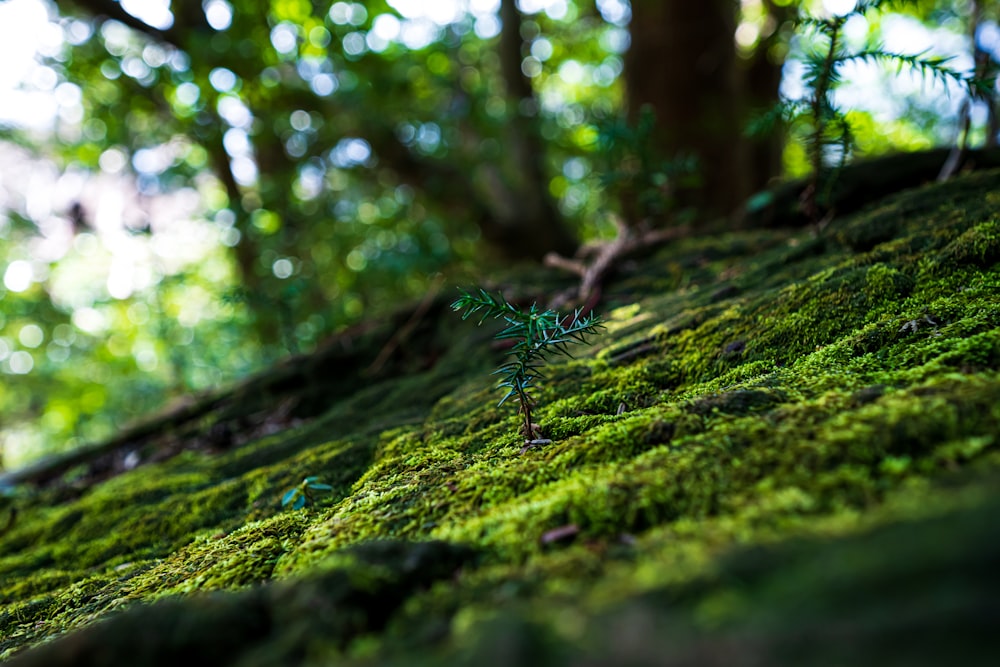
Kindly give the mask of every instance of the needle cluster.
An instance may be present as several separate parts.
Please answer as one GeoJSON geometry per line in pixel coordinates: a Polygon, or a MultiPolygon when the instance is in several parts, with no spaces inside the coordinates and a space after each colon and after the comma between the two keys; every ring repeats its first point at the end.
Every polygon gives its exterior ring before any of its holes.
{"type": "Polygon", "coordinates": [[[972,91],[975,81],[948,66],[949,59],[924,52],[912,54],[891,52],[878,43],[869,43],[859,49],[852,49],[848,44],[843,30],[850,19],[883,9],[901,0],[860,0],[852,11],[845,14],[828,17],[805,15],[798,18],[800,52],[797,56],[802,66],[804,95],[796,99],[783,98],[775,108],[753,120],[748,128],[750,134],[765,134],[781,124],[804,132],[804,142],[811,169],[810,182],[803,196],[802,209],[818,226],[829,203],[835,176],[845,163],[855,146],[850,120],[846,112],[835,103],[833,93],[842,83],[841,69],[844,65],[855,62],[869,62],[895,66],[897,73],[906,69],[926,79],[937,80],[946,85],[950,80],[972,91]]]}
{"type": "Polygon", "coordinates": [[[501,341],[514,340],[509,359],[493,373],[501,377],[497,387],[507,390],[498,405],[513,397],[518,400],[523,421],[522,432],[529,443],[539,438],[538,425],[532,421],[531,410],[534,403],[530,392],[539,378],[543,377],[542,368],[548,356],[569,355],[569,344],[586,343],[587,336],[596,334],[602,327],[600,318],[594,314],[584,315],[578,309],[570,315],[561,315],[551,310],[541,310],[534,303],[526,312],[511,304],[499,293],[494,295],[481,288],[474,292],[462,291],[460,297],[451,305],[454,311],[461,311],[463,320],[477,313],[481,316],[478,325],[489,319],[502,319],[507,325],[494,338],[501,341]]]}

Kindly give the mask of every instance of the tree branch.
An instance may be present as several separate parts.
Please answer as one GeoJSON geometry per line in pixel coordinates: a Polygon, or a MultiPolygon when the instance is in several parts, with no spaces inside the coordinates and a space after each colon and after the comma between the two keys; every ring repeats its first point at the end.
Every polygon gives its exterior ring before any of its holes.
{"type": "Polygon", "coordinates": [[[162,30],[146,23],[124,10],[121,4],[113,0],[71,0],[70,4],[99,21],[113,20],[123,24],[158,41],[170,44],[182,50],[186,49],[188,37],[191,31],[202,31],[211,29],[201,9],[200,3],[192,2],[185,3],[186,11],[174,10],[174,24],[169,28],[162,30]]]}

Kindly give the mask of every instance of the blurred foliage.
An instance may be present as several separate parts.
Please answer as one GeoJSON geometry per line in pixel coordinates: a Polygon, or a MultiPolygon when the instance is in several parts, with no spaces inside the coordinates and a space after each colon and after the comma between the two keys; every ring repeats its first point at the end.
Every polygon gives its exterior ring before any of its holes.
{"type": "Polygon", "coordinates": [[[775,108],[753,120],[748,129],[752,135],[772,131],[779,124],[787,126],[804,150],[811,182],[803,198],[805,213],[817,223],[829,210],[829,197],[837,174],[858,146],[850,116],[835,99],[834,95],[844,82],[843,69],[850,65],[864,62],[894,67],[897,73],[907,71],[917,74],[922,80],[940,83],[945,90],[950,82],[965,88],[970,96],[973,90],[971,75],[964,75],[951,67],[949,58],[933,54],[908,54],[889,51],[879,43],[867,40],[857,49],[847,43],[846,27],[852,19],[866,20],[868,15],[876,13],[897,0],[861,0],[851,11],[827,17],[804,14],[798,19],[802,44],[796,56],[802,67],[803,95],[796,97],[783,96],[775,108]]]}
{"type": "MultiPolygon", "coordinates": [[[[173,2],[175,15],[158,30],[109,0],[46,3],[54,36],[40,57],[39,74],[24,85],[55,97],[59,107],[50,132],[0,126],[0,135],[30,170],[43,161],[58,168],[51,184],[18,197],[0,195],[0,259],[6,287],[0,284],[0,464],[15,465],[39,455],[98,440],[177,396],[218,386],[290,352],[309,352],[335,331],[422,294],[441,270],[460,282],[491,264],[482,221],[521,203],[512,184],[525,177],[512,132],[527,118],[542,144],[543,182],[530,184],[551,198],[568,229],[582,241],[614,233],[603,211],[634,189],[643,214],[662,214],[670,202],[657,195],[677,173],[642,142],[642,127],[623,130],[621,77],[630,15],[626,0],[519,2],[520,71],[530,86],[530,96],[518,98],[502,58],[500,0],[469,0],[451,14],[424,3],[393,0],[310,2],[303,0],[173,2]]],[[[961,32],[962,3],[924,1],[909,7],[920,19],[961,32]]],[[[883,118],[856,124],[857,144],[883,148],[883,118]]],[[[892,131],[909,147],[938,129],[904,124],[892,131]]],[[[764,21],[757,5],[747,2],[743,22],[764,21]]]]}
{"type": "Polygon", "coordinates": [[[676,205],[674,192],[698,184],[698,161],[696,156],[681,155],[669,160],[660,156],[652,137],[656,122],[655,113],[648,105],[640,110],[637,122],[631,125],[625,118],[617,117],[598,124],[597,165],[600,172],[599,181],[612,202],[617,202],[626,223],[634,227],[644,221],[665,216],[676,205]]]}
{"type": "Polygon", "coordinates": [[[113,3],[80,1],[47,8],[64,44],[43,60],[61,95],[75,100],[77,109],[56,119],[55,138],[24,132],[4,133],[38,155],[83,174],[111,173],[139,205],[138,220],[126,221],[128,236],[158,258],[157,242],[175,223],[151,221],[153,202],[194,192],[199,250],[182,260],[164,257],[142,287],[115,294],[107,268],[93,267],[117,260],[97,201],[77,201],[49,213],[73,231],[55,261],[33,259],[29,247],[39,232],[38,222],[13,216],[5,227],[5,264],[18,259],[31,263],[31,289],[2,295],[4,346],[20,349],[16,332],[29,322],[43,330],[44,345],[27,349],[32,368],[0,391],[6,464],[99,439],[164,402],[164,397],[214,387],[285,353],[309,351],[330,333],[424,291],[440,269],[460,274],[484,258],[475,218],[505,192],[495,186],[518,166],[506,163],[511,118],[533,116],[548,148],[544,161],[552,180],[536,185],[554,199],[573,230],[585,239],[596,232],[585,224],[601,206],[601,192],[593,187],[594,124],[616,112],[627,30],[582,3],[522,16],[523,70],[537,93],[535,100],[511,100],[498,53],[499,2],[478,2],[451,17],[423,17],[413,3],[275,1],[265,4],[210,0],[162,30],[147,27],[113,3]],[[63,300],[53,279],[59,272],[90,289],[63,300]]]}

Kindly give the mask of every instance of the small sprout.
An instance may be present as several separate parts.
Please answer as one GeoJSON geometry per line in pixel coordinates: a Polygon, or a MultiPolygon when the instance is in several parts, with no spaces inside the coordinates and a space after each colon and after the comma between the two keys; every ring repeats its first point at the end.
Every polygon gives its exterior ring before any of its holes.
{"type": "Polygon", "coordinates": [[[507,390],[499,405],[513,397],[517,399],[523,421],[521,429],[527,446],[536,446],[550,442],[541,436],[539,425],[533,422],[531,411],[535,404],[529,392],[542,375],[541,368],[547,356],[563,354],[569,356],[568,345],[572,343],[585,343],[587,336],[595,334],[602,328],[600,318],[594,315],[583,315],[579,309],[571,315],[562,316],[551,310],[540,311],[534,303],[526,313],[512,305],[499,293],[495,296],[480,288],[474,293],[462,291],[461,296],[451,305],[453,310],[462,312],[463,320],[477,312],[481,313],[480,324],[487,319],[503,319],[507,326],[494,337],[498,340],[514,340],[511,352],[513,359],[501,365],[494,373],[502,378],[497,387],[507,390]]]}
{"type": "Polygon", "coordinates": [[[282,507],[286,508],[290,505],[292,510],[298,510],[315,501],[311,492],[318,491],[331,491],[333,487],[327,484],[321,483],[317,481],[319,478],[315,476],[305,477],[302,483],[286,492],[282,498],[281,503],[282,507]]]}

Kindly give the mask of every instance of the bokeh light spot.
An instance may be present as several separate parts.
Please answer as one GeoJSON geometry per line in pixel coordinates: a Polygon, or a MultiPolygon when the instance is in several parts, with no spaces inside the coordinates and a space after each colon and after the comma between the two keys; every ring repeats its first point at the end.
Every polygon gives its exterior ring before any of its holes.
{"type": "Polygon", "coordinates": [[[31,264],[24,260],[16,260],[7,267],[4,276],[4,284],[7,289],[13,292],[22,292],[28,289],[31,285],[33,276],[31,264]]]}
{"type": "Polygon", "coordinates": [[[22,375],[28,374],[32,369],[34,365],[33,357],[27,351],[17,351],[12,354],[7,362],[11,373],[22,375]]]}
{"type": "Polygon", "coordinates": [[[19,333],[18,338],[22,345],[29,348],[36,348],[41,345],[44,340],[44,332],[37,324],[29,324],[22,327],[19,333]]]}
{"type": "Polygon", "coordinates": [[[282,258],[275,261],[272,265],[272,271],[275,276],[280,279],[287,279],[294,273],[294,266],[290,260],[286,258],[282,258]]]}

